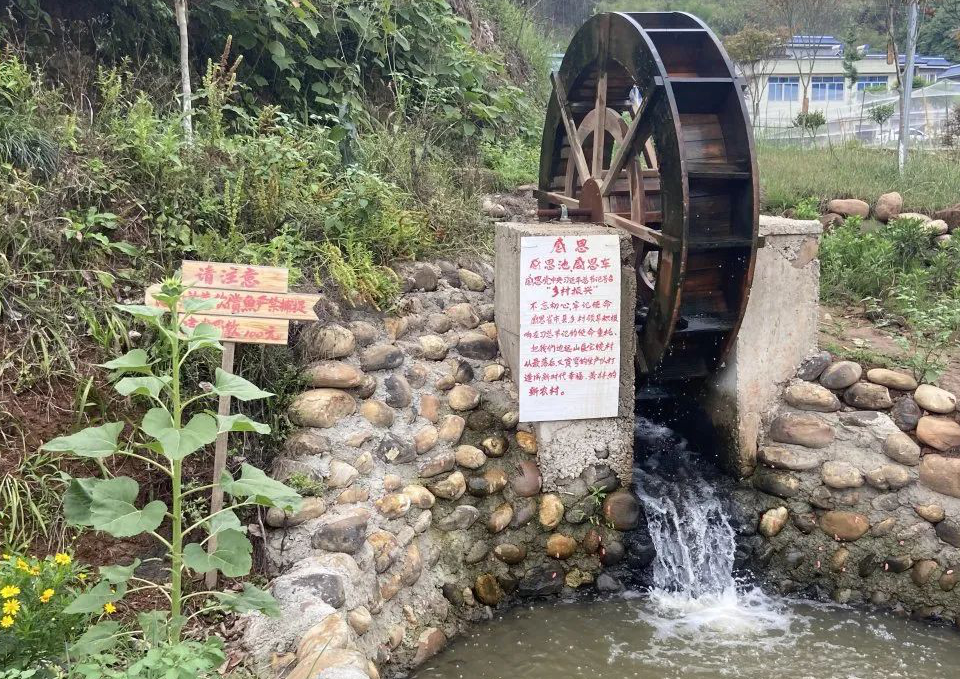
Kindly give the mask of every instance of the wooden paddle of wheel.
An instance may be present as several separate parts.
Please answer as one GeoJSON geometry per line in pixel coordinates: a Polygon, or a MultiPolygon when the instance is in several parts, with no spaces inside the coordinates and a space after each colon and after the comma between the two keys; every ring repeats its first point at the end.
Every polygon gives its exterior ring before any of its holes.
{"type": "Polygon", "coordinates": [[[649,384],[703,377],[720,366],[734,339],[744,313],[753,273],[758,237],[757,173],[752,133],[740,82],[719,40],[697,17],[678,12],[600,14],[590,19],[575,35],[558,72],[552,74],[553,92],[547,109],[541,152],[538,198],[540,219],[568,218],[574,221],[600,223],[627,231],[634,239],[638,285],[638,369],[649,384]]]}

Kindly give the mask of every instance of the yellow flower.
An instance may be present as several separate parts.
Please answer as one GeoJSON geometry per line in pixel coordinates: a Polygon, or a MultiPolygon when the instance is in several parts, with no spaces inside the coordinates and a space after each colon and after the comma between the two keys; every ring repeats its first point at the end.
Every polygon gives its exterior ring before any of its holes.
{"type": "Polygon", "coordinates": [[[51,588],[48,588],[41,594],[39,598],[42,603],[48,603],[55,593],[55,590],[51,588]]]}
{"type": "Polygon", "coordinates": [[[21,570],[28,573],[30,572],[30,567],[28,563],[21,558],[18,558],[16,567],[21,570]]]}
{"type": "Polygon", "coordinates": [[[116,610],[115,604],[109,602],[105,604],[104,604],[103,608],[105,612],[105,613],[110,614],[114,613],[116,610]]]}
{"type": "Polygon", "coordinates": [[[81,581],[85,581],[87,578],[87,574],[85,573],[81,573],[77,575],[77,579],[81,581]]]}
{"type": "Polygon", "coordinates": [[[17,596],[20,592],[20,588],[12,585],[8,585],[0,589],[0,597],[7,599],[17,596]]]}
{"type": "Polygon", "coordinates": [[[54,558],[55,562],[60,565],[68,565],[71,563],[72,559],[70,555],[65,553],[57,553],[54,558]]]}
{"type": "Polygon", "coordinates": [[[8,615],[0,619],[0,627],[7,628],[11,627],[14,623],[14,618],[8,615]]]}
{"type": "Polygon", "coordinates": [[[39,575],[41,571],[39,567],[35,566],[30,569],[29,574],[34,577],[39,575]]]}
{"type": "Polygon", "coordinates": [[[10,559],[10,555],[5,553],[1,555],[0,556],[0,560],[8,560],[10,559]]]}
{"type": "Polygon", "coordinates": [[[2,609],[4,614],[12,615],[16,615],[21,607],[19,600],[15,599],[9,599],[4,602],[2,609]]]}

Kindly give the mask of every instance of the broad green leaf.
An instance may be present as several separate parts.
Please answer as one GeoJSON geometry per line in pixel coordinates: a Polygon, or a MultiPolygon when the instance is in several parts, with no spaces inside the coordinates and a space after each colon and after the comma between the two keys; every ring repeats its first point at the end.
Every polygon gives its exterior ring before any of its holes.
{"type": "Polygon", "coordinates": [[[102,364],[98,364],[98,367],[125,372],[137,372],[150,373],[152,363],[149,359],[147,352],[142,349],[134,349],[122,356],[102,364]]]}
{"type": "Polygon", "coordinates": [[[213,392],[219,395],[228,395],[236,398],[242,401],[248,401],[273,396],[273,393],[262,390],[243,378],[225,371],[217,367],[215,374],[215,383],[213,388],[213,392]]]}
{"type": "Polygon", "coordinates": [[[147,531],[153,531],[162,523],[166,510],[166,505],[160,500],[149,503],[141,510],[134,505],[139,491],[139,483],[128,477],[119,477],[100,481],[91,491],[92,501],[90,509],[90,520],[93,527],[97,530],[108,533],[116,537],[131,537],[147,531]]]}
{"type": "Polygon", "coordinates": [[[251,557],[252,545],[244,534],[236,530],[227,529],[218,533],[216,550],[210,555],[200,543],[191,543],[185,546],[183,552],[183,558],[185,565],[199,573],[204,573],[214,569],[218,570],[227,577],[238,577],[248,574],[252,566],[252,561],[251,557]]]}
{"type": "MultiPolygon", "coordinates": [[[[156,324],[157,320],[167,313],[167,309],[157,307],[153,307],[145,305],[137,305],[115,304],[115,308],[130,314],[139,319],[156,324]]],[[[157,298],[156,294],[154,297],[157,298]]]]}
{"type": "Polygon", "coordinates": [[[217,300],[212,298],[190,297],[184,297],[181,303],[183,311],[188,314],[193,314],[212,309],[216,306],[217,300]]]}
{"type": "Polygon", "coordinates": [[[244,583],[243,592],[222,592],[214,595],[225,609],[241,614],[254,611],[258,611],[270,617],[279,617],[281,613],[278,603],[270,593],[249,583],[244,583]]]}
{"type": "Polygon", "coordinates": [[[220,433],[227,432],[244,432],[253,431],[262,434],[269,434],[271,430],[269,425],[255,421],[242,414],[227,416],[217,414],[218,429],[220,433]]]}
{"type": "Polygon", "coordinates": [[[104,458],[114,453],[118,448],[117,440],[124,427],[123,422],[115,422],[99,426],[86,428],[72,435],[56,438],[43,445],[41,449],[57,452],[71,452],[81,457],[104,458]]]}
{"type": "Polygon", "coordinates": [[[155,407],[147,411],[141,423],[141,430],[149,436],[157,439],[161,432],[169,428],[173,428],[173,421],[171,416],[165,408],[155,407]]]}
{"type": "Polygon", "coordinates": [[[211,347],[222,351],[223,347],[219,341],[222,335],[221,331],[213,325],[205,323],[200,323],[191,329],[184,328],[190,350],[194,350],[211,347]]]}
{"type": "Polygon", "coordinates": [[[103,652],[115,647],[120,640],[120,623],[116,621],[105,621],[89,627],[69,649],[69,653],[74,659],[103,652]]]}
{"type": "Polygon", "coordinates": [[[102,480],[94,478],[72,478],[63,497],[64,516],[69,524],[87,526],[91,526],[91,515],[92,493],[95,487],[102,480]]]}
{"type": "Polygon", "coordinates": [[[101,566],[99,569],[101,579],[115,585],[128,581],[134,574],[135,570],[139,567],[141,563],[140,559],[135,559],[129,566],[101,566]]]}
{"type": "Polygon", "coordinates": [[[241,475],[235,481],[225,469],[222,475],[220,484],[224,491],[230,495],[237,498],[251,499],[256,503],[265,506],[272,506],[291,511],[296,511],[299,507],[302,500],[295,490],[276,480],[269,477],[261,470],[248,464],[244,463],[241,468],[241,475]]]}
{"type": "MultiPolygon", "coordinates": [[[[166,640],[168,636],[167,633],[169,626],[169,615],[167,611],[161,610],[153,610],[137,614],[137,621],[143,633],[144,641],[149,644],[155,646],[166,640]]],[[[178,617],[186,622],[182,615],[178,617]]]]}
{"type": "Polygon", "coordinates": [[[125,377],[118,381],[114,386],[115,390],[123,396],[138,395],[148,395],[154,398],[158,398],[162,390],[172,379],[168,376],[159,377],[153,376],[145,376],[143,377],[125,377]]]}
{"type": "Polygon", "coordinates": [[[231,510],[226,510],[211,517],[207,522],[208,535],[214,535],[227,530],[235,530],[241,532],[245,532],[245,530],[236,514],[231,510]]]}
{"type": "Polygon", "coordinates": [[[181,429],[170,427],[160,431],[156,437],[162,448],[163,454],[170,459],[175,461],[180,460],[216,440],[218,432],[217,422],[212,416],[202,413],[192,417],[185,427],[181,429]]]}
{"type": "Polygon", "coordinates": [[[126,584],[120,584],[114,589],[107,581],[102,581],[80,595],[62,611],[66,614],[91,613],[102,613],[104,604],[115,602],[122,598],[126,592],[126,584]]]}

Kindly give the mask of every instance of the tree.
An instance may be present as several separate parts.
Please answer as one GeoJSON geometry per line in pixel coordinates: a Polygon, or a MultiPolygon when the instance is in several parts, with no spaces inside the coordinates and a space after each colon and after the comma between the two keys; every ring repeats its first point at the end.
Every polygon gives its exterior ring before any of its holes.
{"type": "Polygon", "coordinates": [[[910,132],[909,124],[914,73],[914,63],[917,44],[919,0],[907,0],[908,4],[907,43],[907,51],[901,89],[901,106],[900,127],[898,147],[898,167],[901,174],[903,174],[908,152],[910,132]]]}
{"type": "Polygon", "coordinates": [[[883,127],[886,122],[892,117],[896,110],[894,104],[890,103],[873,106],[868,111],[869,118],[878,125],[880,129],[881,136],[882,138],[883,127]]]}
{"type": "Polygon", "coordinates": [[[753,26],[747,26],[724,40],[725,47],[733,60],[738,64],[747,80],[749,95],[751,99],[751,108],[754,124],[757,124],[761,100],[767,85],[767,75],[771,72],[774,62],[781,52],[787,40],[785,30],[768,30],[753,26]]]}
{"type": "Polygon", "coordinates": [[[822,111],[817,110],[810,112],[799,112],[793,121],[793,125],[801,130],[801,142],[805,131],[810,137],[811,143],[815,143],[817,131],[826,124],[826,118],[822,111]]]}
{"type": "Polygon", "coordinates": [[[805,36],[804,44],[789,50],[795,62],[802,90],[802,113],[809,112],[809,90],[813,72],[825,38],[832,34],[837,27],[843,24],[842,20],[846,7],[844,0],[769,0],[768,12],[778,25],[784,26],[792,36],[805,36]]]}
{"type": "Polygon", "coordinates": [[[917,48],[921,53],[928,54],[941,55],[953,61],[960,61],[960,4],[960,0],[943,0],[928,10],[919,30],[917,42],[917,48]]]}
{"type": "Polygon", "coordinates": [[[175,11],[179,34],[179,61],[181,76],[181,91],[183,118],[182,122],[187,143],[191,145],[193,138],[192,111],[192,93],[190,75],[188,26],[187,5],[187,0],[174,0],[175,11]]]}

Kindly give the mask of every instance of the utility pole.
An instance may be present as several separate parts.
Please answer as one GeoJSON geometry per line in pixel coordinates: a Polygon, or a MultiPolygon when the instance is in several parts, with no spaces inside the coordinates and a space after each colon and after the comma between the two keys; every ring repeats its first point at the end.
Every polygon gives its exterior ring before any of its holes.
{"type": "Polygon", "coordinates": [[[191,146],[193,142],[192,109],[192,93],[190,77],[187,9],[187,0],[174,0],[175,15],[179,31],[179,37],[180,45],[179,54],[181,77],[183,125],[186,140],[191,146]]]}
{"type": "Polygon", "coordinates": [[[907,8],[908,14],[906,63],[901,84],[901,109],[898,154],[898,166],[900,174],[904,173],[908,150],[910,134],[910,127],[909,123],[914,72],[914,67],[917,37],[918,8],[919,0],[908,0],[907,8]]]}

